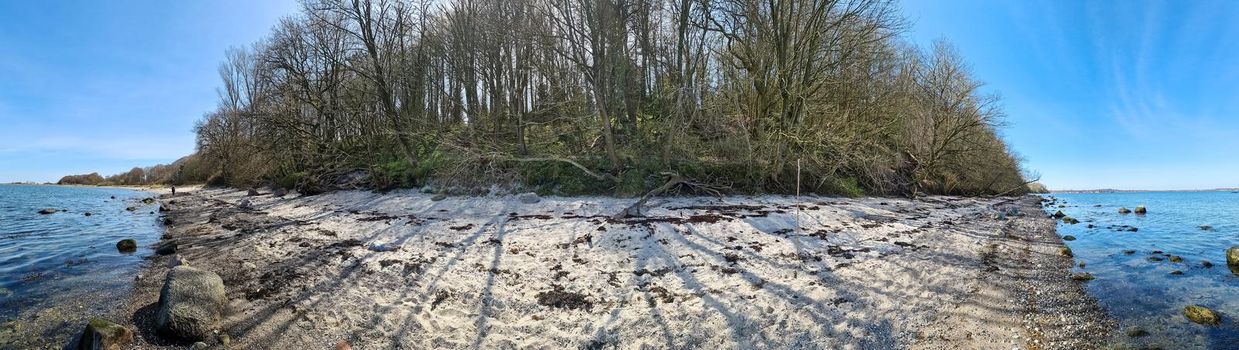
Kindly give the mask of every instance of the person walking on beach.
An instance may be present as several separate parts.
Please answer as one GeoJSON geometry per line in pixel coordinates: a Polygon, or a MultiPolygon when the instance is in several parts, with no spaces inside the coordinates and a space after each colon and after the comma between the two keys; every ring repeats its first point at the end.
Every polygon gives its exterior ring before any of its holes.
{"type": "Polygon", "coordinates": [[[171,193],[174,197],[176,193],[176,189],[175,185],[171,185],[171,193]]]}

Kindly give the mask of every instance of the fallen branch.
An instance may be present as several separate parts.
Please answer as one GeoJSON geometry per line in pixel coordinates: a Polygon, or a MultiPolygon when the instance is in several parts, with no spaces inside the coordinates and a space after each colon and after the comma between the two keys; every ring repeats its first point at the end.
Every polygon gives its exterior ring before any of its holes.
{"type": "Polygon", "coordinates": [[[644,194],[639,200],[622,211],[612,216],[612,219],[620,219],[632,217],[639,217],[644,215],[641,212],[642,208],[648,200],[655,196],[664,192],[671,188],[684,182],[683,178],[677,174],[672,174],[670,179],[662,185],[644,194]]]}
{"type": "Polygon", "coordinates": [[[649,200],[680,185],[687,186],[694,189],[707,192],[716,197],[721,196],[719,189],[709,185],[688,181],[679,174],[671,172],[663,172],[662,174],[669,177],[668,181],[662,185],[644,194],[638,201],[611,217],[613,220],[617,220],[634,217],[640,217],[644,216],[642,210],[649,200]]]}
{"type": "Polygon", "coordinates": [[[1035,179],[1023,182],[1022,184],[1013,188],[998,194],[994,197],[1002,197],[1022,188],[1026,189],[1029,184],[1036,182],[1040,180],[1040,176],[1037,176],[1035,179]]]}

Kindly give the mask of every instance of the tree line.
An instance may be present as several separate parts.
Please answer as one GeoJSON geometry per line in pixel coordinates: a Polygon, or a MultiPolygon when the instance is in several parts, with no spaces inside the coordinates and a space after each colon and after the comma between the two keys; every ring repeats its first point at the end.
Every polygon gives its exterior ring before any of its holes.
{"type": "Polygon", "coordinates": [[[315,192],[360,178],[375,188],[432,186],[440,190],[466,191],[495,185],[524,187],[552,193],[636,195],[657,187],[673,176],[701,185],[685,187],[747,192],[912,195],[927,193],[975,195],[1021,193],[1026,187],[1019,160],[997,134],[1003,117],[997,96],[983,93],[960,55],[944,41],[922,49],[900,37],[908,25],[893,1],[875,0],[305,0],[300,13],[283,19],[263,41],[229,50],[220,68],[219,105],[196,125],[197,147],[191,177],[231,186],[275,185],[315,192]]]}
{"type": "Polygon", "coordinates": [[[181,158],[169,164],[163,164],[146,167],[137,167],[125,172],[105,177],[97,173],[64,176],[56,183],[60,185],[124,186],[162,184],[178,185],[185,184],[203,183],[207,181],[209,176],[214,170],[216,165],[204,163],[196,154],[181,158]]]}

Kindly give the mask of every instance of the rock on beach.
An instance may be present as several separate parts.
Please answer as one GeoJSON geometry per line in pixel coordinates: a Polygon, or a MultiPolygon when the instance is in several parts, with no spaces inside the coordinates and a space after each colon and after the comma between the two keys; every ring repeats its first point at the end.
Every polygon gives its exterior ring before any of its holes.
{"type": "Polygon", "coordinates": [[[182,339],[197,340],[205,339],[217,329],[222,316],[226,299],[222,279],[217,274],[185,265],[181,265],[171,269],[161,290],[156,318],[156,329],[161,333],[182,339]]]}

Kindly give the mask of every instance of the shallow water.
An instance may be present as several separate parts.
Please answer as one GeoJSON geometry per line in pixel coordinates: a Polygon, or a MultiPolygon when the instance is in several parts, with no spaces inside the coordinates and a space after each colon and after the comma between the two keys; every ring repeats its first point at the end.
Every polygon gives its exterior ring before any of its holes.
{"type": "Polygon", "coordinates": [[[1051,214],[1057,209],[1081,221],[1074,225],[1059,223],[1059,235],[1073,235],[1077,240],[1063,242],[1072,249],[1077,262],[1084,262],[1085,266],[1075,268],[1095,275],[1096,279],[1087,283],[1086,288],[1120,324],[1120,343],[1144,347],[1230,349],[1239,349],[1239,277],[1226,266],[1225,249],[1239,244],[1239,193],[1218,192],[1171,192],[1072,194],[1055,194],[1060,203],[1046,208],[1051,214]],[[1189,305],[1201,305],[1215,310],[1223,317],[1221,326],[1210,327],[1192,323],[1183,316],[1182,309],[1189,305]],[[1133,209],[1139,205],[1147,206],[1148,214],[1118,214],[1119,207],[1133,209]],[[1150,335],[1141,337],[1127,337],[1126,332],[1134,327],[1144,328],[1150,335]],[[1136,232],[1120,231],[1123,225],[1137,228],[1136,232]],[[1170,256],[1182,257],[1182,262],[1172,262],[1170,256]],[[1203,261],[1213,262],[1213,268],[1205,268],[1203,261]],[[1210,225],[1212,229],[1202,229],[1201,225],[1210,225]],[[1131,254],[1125,254],[1124,250],[1136,250],[1131,254]]]}
{"type": "Polygon", "coordinates": [[[158,220],[158,204],[142,204],[142,198],[152,197],[150,193],[111,188],[10,185],[0,185],[0,322],[11,320],[26,323],[48,307],[67,300],[87,299],[83,310],[75,310],[76,317],[85,317],[103,312],[116,305],[132,286],[132,280],[144,257],[152,253],[151,245],[158,241],[163,229],[158,220]],[[115,243],[124,238],[137,239],[139,248],[135,253],[119,253],[115,243]],[[64,211],[42,216],[38,211],[47,207],[64,211]],[[127,211],[126,207],[136,207],[136,211],[127,211]]]}

